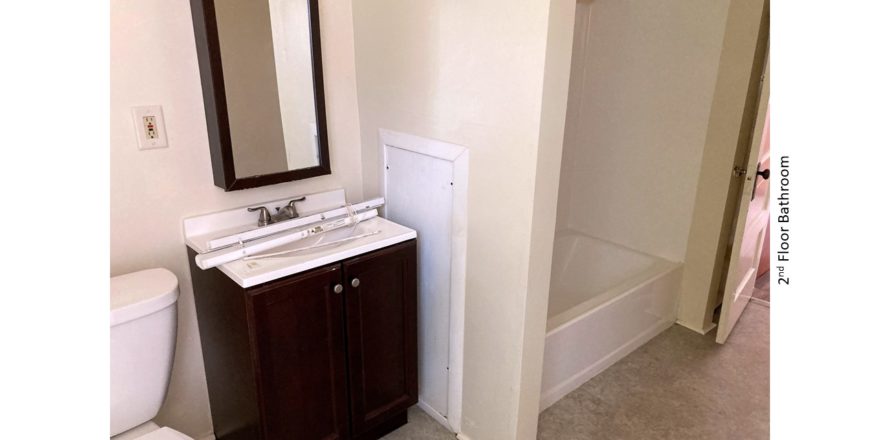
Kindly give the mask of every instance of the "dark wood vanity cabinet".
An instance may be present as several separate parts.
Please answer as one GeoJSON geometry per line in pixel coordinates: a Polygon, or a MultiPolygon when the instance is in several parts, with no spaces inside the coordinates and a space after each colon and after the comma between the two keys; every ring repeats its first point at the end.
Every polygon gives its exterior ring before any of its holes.
{"type": "Polygon", "coordinates": [[[345,296],[347,346],[351,401],[351,427],[355,438],[380,427],[395,414],[406,414],[406,409],[418,401],[417,383],[416,316],[416,263],[415,242],[410,242],[402,247],[391,247],[349,260],[343,264],[344,277],[349,294],[345,296]]]}
{"type": "Polygon", "coordinates": [[[346,385],[343,296],[333,292],[333,287],[342,282],[342,270],[338,264],[258,288],[248,293],[254,362],[258,372],[255,377],[257,391],[263,410],[262,428],[266,439],[337,439],[348,438],[348,400],[346,385]]]}
{"type": "Polygon", "coordinates": [[[201,270],[192,263],[195,253],[190,249],[191,269],[215,434],[218,439],[375,439],[406,423],[406,409],[417,402],[416,291],[416,250],[415,239],[251,288],[242,288],[217,269],[201,270]]]}

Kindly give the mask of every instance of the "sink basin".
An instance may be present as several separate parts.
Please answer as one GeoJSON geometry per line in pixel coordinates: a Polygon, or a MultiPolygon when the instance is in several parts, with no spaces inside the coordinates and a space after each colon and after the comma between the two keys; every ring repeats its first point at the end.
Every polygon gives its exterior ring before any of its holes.
{"type": "MultiPolygon", "coordinates": [[[[305,216],[255,229],[256,215],[243,207],[186,218],[183,222],[185,242],[190,249],[196,253],[193,263],[201,270],[219,269],[239,285],[246,288],[322,266],[416,238],[416,231],[377,216],[376,209],[385,204],[382,197],[348,205],[343,189],[338,189],[306,195],[306,200],[300,205],[305,216]],[[347,218],[353,210],[361,220],[359,224],[333,229],[339,219],[347,218]],[[246,260],[242,257],[272,254],[295,250],[275,256],[246,260]],[[308,236],[307,232],[319,226],[330,231],[308,236]]],[[[258,204],[271,210],[286,205],[292,197],[258,204]]]]}
{"type": "Polygon", "coordinates": [[[352,240],[352,237],[356,237],[375,232],[374,228],[368,231],[363,222],[355,225],[333,230],[274,248],[268,251],[250,257],[248,261],[267,258],[282,258],[287,256],[302,255],[307,255],[329,250],[367,237],[356,238],[352,240]],[[284,252],[285,254],[277,256],[270,256],[284,252]]]}
{"type": "Polygon", "coordinates": [[[216,267],[242,287],[252,287],[263,283],[349,258],[408,240],[416,238],[416,231],[380,217],[376,217],[361,222],[354,226],[345,227],[279,246],[258,254],[263,255],[304,248],[364,234],[371,235],[330,245],[285,254],[273,257],[234,261],[216,267]]]}

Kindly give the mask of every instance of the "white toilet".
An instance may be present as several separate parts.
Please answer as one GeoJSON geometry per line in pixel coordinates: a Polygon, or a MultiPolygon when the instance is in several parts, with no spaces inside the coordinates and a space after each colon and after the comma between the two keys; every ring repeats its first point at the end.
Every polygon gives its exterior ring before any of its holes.
{"type": "Polygon", "coordinates": [[[166,395],[173,362],[177,323],[176,304],[179,294],[177,277],[168,270],[159,268],[132,273],[111,278],[111,308],[110,313],[111,357],[111,433],[114,440],[170,440],[193,439],[168,427],[160,427],[151,420],[157,415],[166,395]]]}

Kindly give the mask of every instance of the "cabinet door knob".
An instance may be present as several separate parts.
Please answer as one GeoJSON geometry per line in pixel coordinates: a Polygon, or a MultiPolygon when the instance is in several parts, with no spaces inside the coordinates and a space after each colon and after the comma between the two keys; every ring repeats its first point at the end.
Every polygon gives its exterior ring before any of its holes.
{"type": "Polygon", "coordinates": [[[338,294],[343,292],[343,288],[342,284],[338,284],[333,287],[334,292],[338,294]]]}
{"type": "Polygon", "coordinates": [[[360,280],[357,278],[353,278],[351,281],[351,286],[356,288],[357,287],[360,285],[360,280]]]}

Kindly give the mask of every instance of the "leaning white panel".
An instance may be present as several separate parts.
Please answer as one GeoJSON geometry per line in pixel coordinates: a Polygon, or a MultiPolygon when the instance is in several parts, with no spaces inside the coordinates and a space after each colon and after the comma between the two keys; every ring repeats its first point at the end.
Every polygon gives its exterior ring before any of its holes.
{"type": "Polygon", "coordinates": [[[379,130],[384,156],[384,178],[385,214],[388,219],[416,229],[419,235],[418,257],[419,261],[419,337],[420,407],[449,429],[460,433],[462,372],[463,366],[464,286],[467,218],[466,214],[468,150],[461,146],[386,130],[379,130]]]}

